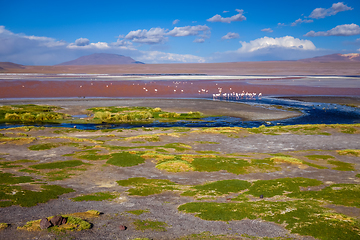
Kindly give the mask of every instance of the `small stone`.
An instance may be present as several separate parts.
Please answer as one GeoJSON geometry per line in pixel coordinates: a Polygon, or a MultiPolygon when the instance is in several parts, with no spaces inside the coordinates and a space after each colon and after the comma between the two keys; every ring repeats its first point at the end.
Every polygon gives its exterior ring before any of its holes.
{"type": "Polygon", "coordinates": [[[67,219],[65,218],[63,218],[61,224],[66,224],[67,223],[67,219]]]}
{"type": "Polygon", "coordinates": [[[58,226],[62,224],[62,220],[63,220],[62,216],[55,216],[49,221],[53,224],[51,225],[58,226]]]}
{"type": "Polygon", "coordinates": [[[42,220],[41,218],[40,224],[40,228],[42,229],[46,229],[52,226],[52,225],[48,220],[47,218],[43,218],[42,220]]]}
{"type": "Polygon", "coordinates": [[[124,231],[128,228],[126,226],[122,225],[119,226],[120,231],[124,231]]]}

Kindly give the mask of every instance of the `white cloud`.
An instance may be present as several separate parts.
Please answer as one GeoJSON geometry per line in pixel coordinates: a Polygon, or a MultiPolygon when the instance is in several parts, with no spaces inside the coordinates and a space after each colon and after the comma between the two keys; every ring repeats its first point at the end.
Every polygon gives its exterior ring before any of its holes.
{"type": "Polygon", "coordinates": [[[206,40],[202,38],[198,38],[193,41],[195,43],[204,43],[205,41],[206,40]]]}
{"type": "Polygon", "coordinates": [[[304,36],[312,37],[323,36],[346,36],[359,35],[360,33],[360,27],[357,25],[353,23],[351,24],[349,24],[339,25],[327,31],[318,31],[320,32],[311,31],[305,34],[304,36]]]}
{"type": "Polygon", "coordinates": [[[173,25],[177,24],[180,20],[178,19],[174,20],[172,23],[173,25]]]}
{"type": "Polygon", "coordinates": [[[187,54],[181,54],[167,53],[156,51],[145,51],[140,53],[144,54],[136,59],[139,61],[150,63],[199,63],[203,63],[205,62],[205,58],[193,55],[187,54]]]}
{"type": "Polygon", "coordinates": [[[136,50],[133,46],[132,42],[124,40],[117,39],[117,42],[114,42],[109,45],[113,46],[118,47],[122,49],[136,50]]]}
{"type": "Polygon", "coordinates": [[[311,18],[319,19],[320,18],[326,18],[324,17],[335,15],[340,12],[344,11],[353,10],[353,8],[349,7],[348,6],[343,4],[343,2],[339,2],[337,3],[333,3],[332,7],[328,8],[329,9],[321,8],[315,8],[309,16],[311,18]]]}
{"type": "Polygon", "coordinates": [[[229,11],[224,10],[223,13],[228,13],[229,11]]]}
{"type": "Polygon", "coordinates": [[[76,40],[75,43],[71,43],[67,45],[67,48],[72,49],[108,49],[110,48],[109,44],[105,42],[89,43],[86,45],[77,45],[76,40]]]}
{"type": "Polygon", "coordinates": [[[202,42],[204,41],[199,39],[203,39],[208,38],[210,32],[210,28],[205,25],[198,25],[196,26],[175,27],[170,31],[166,30],[162,28],[152,28],[149,30],[145,30],[147,29],[141,30],[131,31],[123,38],[130,40],[135,43],[158,44],[164,43],[164,42],[168,41],[168,36],[176,37],[195,36],[201,37],[193,42],[202,42]]]}
{"type": "Polygon", "coordinates": [[[261,30],[261,31],[265,32],[269,32],[270,33],[274,31],[270,28],[266,28],[261,30]]]}
{"type": "Polygon", "coordinates": [[[285,23],[278,23],[277,26],[280,27],[285,26],[285,23]]]}
{"type": "Polygon", "coordinates": [[[229,31],[226,35],[221,38],[223,40],[234,39],[239,38],[239,34],[230,32],[229,31]]]}
{"type": "Polygon", "coordinates": [[[0,26],[0,34],[6,33],[9,34],[13,34],[11,32],[5,29],[5,26],[1,25],[0,26]]]}
{"type": "Polygon", "coordinates": [[[80,38],[75,40],[75,45],[78,46],[85,46],[90,44],[90,43],[89,39],[85,38],[80,38]]]}
{"type": "Polygon", "coordinates": [[[103,42],[98,42],[96,43],[92,43],[89,45],[95,47],[93,48],[102,49],[106,49],[110,48],[108,44],[109,43],[103,42]]]}
{"type": "Polygon", "coordinates": [[[303,40],[289,36],[284,36],[286,37],[275,38],[265,37],[256,39],[249,42],[249,43],[241,41],[242,47],[238,49],[238,52],[252,52],[260,50],[260,49],[277,48],[293,49],[298,50],[315,50],[316,48],[314,44],[311,41],[307,40],[303,40]]]}
{"type": "Polygon", "coordinates": [[[35,41],[41,46],[54,47],[62,46],[66,45],[66,42],[64,41],[56,41],[55,39],[47,37],[31,36],[21,35],[17,35],[26,39],[27,39],[35,41]]]}
{"type": "Polygon", "coordinates": [[[172,30],[167,33],[167,35],[175,37],[194,36],[199,35],[199,32],[209,33],[210,29],[208,26],[204,25],[198,25],[196,26],[190,26],[180,27],[176,27],[172,30]]]}
{"type": "Polygon", "coordinates": [[[267,61],[290,60],[294,60],[328,54],[334,53],[328,50],[317,49],[311,41],[295,38],[291,36],[283,36],[285,37],[274,38],[266,37],[260,38],[247,42],[239,42],[243,45],[239,49],[230,51],[214,53],[211,57],[207,58],[207,62],[224,62],[253,61],[267,61]]]}
{"type": "MultiPolygon", "coordinates": [[[[66,45],[66,42],[61,40],[62,41],[56,41],[54,38],[38,36],[30,36],[23,34],[16,34],[6,29],[5,30],[5,26],[0,26],[0,48],[4,50],[9,51],[13,48],[17,48],[36,47],[43,47],[54,48],[64,46],[66,45]]],[[[0,50],[0,54],[1,56],[1,52],[0,50]]]]}
{"type": "Polygon", "coordinates": [[[210,22],[215,22],[230,23],[234,21],[242,21],[247,19],[245,18],[247,17],[243,16],[243,10],[236,9],[236,11],[239,13],[233,16],[224,18],[225,17],[221,17],[221,15],[217,14],[214,16],[206,20],[210,22]]]}
{"type": "Polygon", "coordinates": [[[125,37],[125,39],[127,39],[131,40],[136,43],[154,44],[163,43],[167,41],[168,39],[169,38],[165,37],[166,30],[162,28],[152,28],[149,30],[145,30],[147,29],[142,30],[130,31],[125,37]]]}
{"type": "Polygon", "coordinates": [[[22,64],[39,64],[46,65],[62,59],[61,54],[66,45],[66,41],[57,41],[54,39],[49,37],[35,36],[31,36],[24,34],[20,34],[14,33],[6,29],[5,26],[0,26],[0,61],[7,61],[22,64]]]}
{"type": "Polygon", "coordinates": [[[291,26],[296,26],[297,24],[306,23],[310,23],[314,21],[310,19],[304,19],[304,20],[300,18],[295,21],[296,22],[291,23],[291,26]]]}

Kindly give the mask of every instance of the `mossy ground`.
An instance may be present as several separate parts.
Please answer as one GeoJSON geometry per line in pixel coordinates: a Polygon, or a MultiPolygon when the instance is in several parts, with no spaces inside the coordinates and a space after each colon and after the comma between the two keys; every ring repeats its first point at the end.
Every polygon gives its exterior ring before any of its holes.
{"type": "MultiPolygon", "coordinates": [[[[359,170],[358,159],[360,155],[359,149],[322,150],[280,151],[276,153],[242,152],[227,152],[222,141],[225,137],[242,138],[248,136],[259,136],[263,134],[327,135],[335,133],[339,135],[358,134],[359,125],[343,126],[318,125],[310,126],[274,127],[270,129],[261,126],[260,130],[237,128],[200,128],[196,129],[184,128],[142,128],[134,129],[85,131],[76,129],[20,128],[1,130],[0,140],[4,145],[0,152],[0,207],[15,205],[29,207],[55,199],[65,193],[70,193],[69,198],[75,201],[101,201],[105,204],[116,204],[127,199],[147,197],[162,201],[167,194],[190,202],[180,206],[178,210],[190,213],[207,220],[227,221],[244,219],[244,216],[251,219],[260,219],[280,224],[291,232],[323,239],[351,239],[359,233],[359,225],[357,219],[330,209],[326,205],[360,208],[359,170]],[[280,174],[296,173],[299,177],[304,172],[312,172],[314,178],[287,177],[280,174]],[[130,177],[129,172],[142,176],[142,171],[147,171],[143,166],[152,166],[144,177],[130,177]],[[95,188],[84,192],[94,194],[82,194],[82,184],[95,188]],[[192,184],[188,176],[196,177],[196,184],[192,184]],[[65,186],[76,186],[77,192],[65,186]],[[314,232],[318,228],[326,229],[320,233],[314,232]],[[322,174],[326,178],[319,180],[318,173],[322,174]],[[198,139],[203,133],[210,137],[198,139]],[[56,180],[60,186],[49,183],[56,180]],[[326,231],[336,237],[324,235],[326,231]],[[212,176],[211,180],[207,179],[207,175],[212,176]]],[[[152,208],[151,204],[126,211],[121,215],[133,219],[135,231],[148,233],[172,229],[162,219],[152,218],[153,210],[140,210],[152,208]],[[144,220],[144,216],[152,219],[144,220]]],[[[232,235],[227,233],[223,235],[196,236],[200,239],[231,239],[232,235]]],[[[165,200],[163,205],[172,206],[174,200],[165,200]]]]}
{"type": "Polygon", "coordinates": [[[65,188],[55,185],[41,185],[40,191],[35,191],[27,190],[19,186],[1,184],[0,187],[1,190],[0,195],[0,207],[7,207],[13,205],[18,205],[24,207],[31,207],[36,205],[39,203],[44,203],[50,201],[48,200],[59,198],[57,197],[65,193],[75,192],[70,188],[65,188]]]}
{"type": "Polygon", "coordinates": [[[293,233],[297,233],[301,235],[309,235],[321,239],[357,239],[360,232],[360,224],[357,219],[338,213],[323,207],[324,201],[333,204],[358,207],[360,202],[358,199],[360,193],[358,184],[335,184],[327,187],[319,191],[301,191],[301,187],[317,186],[323,184],[321,181],[303,178],[284,178],[286,179],[264,180],[259,180],[253,183],[243,194],[260,199],[257,201],[250,201],[249,198],[243,197],[233,198],[231,203],[208,202],[191,202],[179,206],[179,210],[194,214],[204,220],[221,221],[241,220],[246,218],[251,219],[256,219],[260,218],[264,220],[282,224],[293,233]],[[325,231],[317,231],[321,229],[325,231]]]}
{"type": "Polygon", "coordinates": [[[115,153],[111,155],[111,158],[105,163],[121,167],[128,167],[135,166],[137,165],[145,162],[145,159],[140,156],[139,154],[127,152],[122,152],[118,153],[115,153]]]}
{"type": "Polygon", "coordinates": [[[204,202],[192,202],[180,206],[179,210],[194,214],[204,220],[216,221],[226,221],[248,219],[256,219],[260,218],[264,220],[282,224],[292,233],[297,233],[301,235],[309,235],[319,239],[358,239],[360,232],[360,225],[356,219],[332,212],[328,209],[322,207],[317,203],[313,201],[296,201],[281,202],[265,201],[230,203],[204,202]]]}
{"type": "Polygon", "coordinates": [[[144,231],[146,230],[159,231],[163,232],[167,231],[166,227],[168,226],[165,222],[148,220],[137,220],[133,222],[134,226],[135,224],[136,230],[144,231]]]}
{"type": "Polygon", "coordinates": [[[334,184],[317,191],[307,189],[325,184],[317,179],[301,178],[285,178],[270,180],[259,180],[251,183],[251,182],[240,180],[225,180],[208,183],[203,185],[189,186],[180,185],[172,183],[167,180],[131,178],[132,179],[117,181],[121,186],[133,186],[128,191],[130,195],[148,196],[150,194],[158,194],[164,191],[175,190],[182,196],[193,197],[199,199],[206,197],[219,197],[229,195],[238,194],[228,203],[201,201],[203,202],[190,202],[180,206],[179,210],[194,214],[204,220],[221,221],[241,220],[247,218],[252,219],[256,219],[260,218],[264,220],[282,224],[293,233],[313,236],[320,239],[351,239],[360,233],[360,225],[357,219],[334,212],[328,208],[323,207],[324,203],[354,207],[360,207],[360,188],[358,184],[334,184]],[[320,233],[316,230],[320,227],[328,231],[320,233]],[[339,232],[343,229],[346,238],[344,238],[339,232]]]}
{"type": "Polygon", "coordinates": [[[135,210],[125,211],[128,213],[135,214],[133,215],[138,215],[138,216],[144,213],[149,213],[149,210],[143,210],[139,209],[141,210],[135,210]]]}
{"type": "Polygon", "coordinates": [[[8,227],[9,225],[10,224],[4,223],[0,223],[0,231],[8,227]]]}
{"type": "Polygon", "coordinates": [[[233,179],[231,180],[226,180],[218,181],[201,185],[193,186],[190,190],[186,191],[181,194],[183,196],[216,196],[227,195],[231,193],[237,193],[242,191],[250,187],[251,183],[241,180],[233,179]]]}
{"type": "MultiPolygon", "coordinates": [[[[58,225],[60,226],[52,226],[47,230],[59,232],[68,231],[80,231],[84,230],[89,229],[93,226],[92,225],[84,219],[86,218],[97,217],[99,214],[99,212],[95,210],[88,210],[90,211],[70,214],[66,214],[62,215],[61,216],[67,220],[66,224],[58,225]]],[[[18,227],[19,230],[36,231],[43,231],[40,227],[40,223],[41,219],[38,220],[30,221],[25,224],[24,226],[20,227],[18,227]]],[[[51,216],[46,218],[50,221],[54,217],[52,216],[51,216]]]]}
{"type": "Polygon", "coordinates": [[[90,194],[78,196],[79,197],[72,198],[73,201],[96,201],[111,200],[115,199],[119,194],[115,193],[105,192],[99,192],[91,194],[90,194]]]}
{"type": "Polygon", "coordinates": [[[43,144],[39,144],[30,146],[29,149],[32,150],[38,151],[41,150],[46,150],[57,147],[58,145],[59,144],[50,143],[47,143],[43,144]]]}
{"type": "Polygon", "coordinates": [[[176,190],[176,184],[168,180],[160,179],[156,179],[136,178],[130,178],[126,180],[120,180],[116,182],[121,186],[133,186],[135,187],[128,190],[130,196],[131,195],[145,196],[162,193],[164,191],[169,191],[176,190]]]}

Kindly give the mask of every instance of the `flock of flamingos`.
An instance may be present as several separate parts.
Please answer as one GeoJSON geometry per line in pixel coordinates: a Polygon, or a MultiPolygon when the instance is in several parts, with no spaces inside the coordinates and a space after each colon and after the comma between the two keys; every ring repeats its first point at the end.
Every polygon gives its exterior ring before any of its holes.
{"type": "MultiPolygon", "coordinates": [[[[214,100],[218,99],[218,100],[222,99],[226,99],[230,100],[230,99],[234,100],[245,99],[250,100],[261,99],[262,95],[262,93],[251,92],[247,92],[243,91],[241,93],[233,92],[228,93],[224,92],[222,88],[218,86],[218,93],[213,93],[212,96],[214,100]]],[[[205,93],[209,93],[209,90],[203,89],[200,90],[198,90],[199,95],[200,94],[205,93]]],[[[173,89],[174,93],[179,92],[183,93],[185,91],[182,89],[173,89]]],[[[145,92],[147,92],[150,90],[146,87],[142,87],[145,92]]],[[[156,93],[159,91],[155,87],[154,92],[156,93]]],[[[181,83],[179,82],[173,82],[176,85],[181,83]]],[[[232,90],[230,87],[230,91],[232,90]]]]}
{"type": "Polygon", "coordinates": [[[236,92],[228,93],[222,93],[222,88],[217,88],[219,89],[219,93],[216,93],[212,95],[213,97],[213,99],[235,99],[237,100],[242,99],[246,99],[253,100],[257,98],[259,99],[262,97],[262,93],[256,94],[258,93],[251,93],[243,91],[240,93],[234,93],[236,92]]]}

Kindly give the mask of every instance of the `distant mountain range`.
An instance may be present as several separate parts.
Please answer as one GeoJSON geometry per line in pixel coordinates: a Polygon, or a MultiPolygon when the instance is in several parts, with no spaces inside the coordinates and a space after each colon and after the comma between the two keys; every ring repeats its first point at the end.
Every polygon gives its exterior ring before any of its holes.
{"type": "MultiPolygon", "coordinates": [[[[97,53],[92,55],[83,56],[74,60],[62,63],[54,66],[73,66],[80,65],[84,66],[95,65],[101,66],[102,65],[110,65],[133,64],[145,64],[135,60],[130,57],[115,54],[97,53]]],[[[360,62],[360,53],[349,53],[347,54],[334,54],[314,57],[312,58],[301,59],[293,62],[309,62],[307,63],[316,62],[360,62]]],[[[55,72],[62,71],[56,68],[52,69],[52,66],[44,66],[40,69],[36,66],[26,66],[9,62],[0,62],[0,72],[23,72],[27,71],[38,72],[46,71],[55,72]]],[[[221,64],[226,64],[225,62],[221,64]]]]}
{"type": "Polygon", "coordinates": [[[71,65],[110,65],[131,64],[145,64],[143,63],[135,60],[130,57],[115,54],[99,53],[89,55],[80,57],[74,60],[65,62],[56,65],[60,66],[71,65]]]}
{"type": "Polygon", "coordinates": [[[321,56],[310,58],[302,59],[297,61],[306,62],[360,62],[360,54],[358,53],[350,53],[348,54],[333,54],[321,56]]]}

